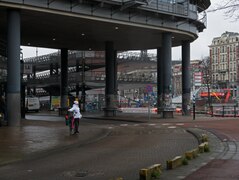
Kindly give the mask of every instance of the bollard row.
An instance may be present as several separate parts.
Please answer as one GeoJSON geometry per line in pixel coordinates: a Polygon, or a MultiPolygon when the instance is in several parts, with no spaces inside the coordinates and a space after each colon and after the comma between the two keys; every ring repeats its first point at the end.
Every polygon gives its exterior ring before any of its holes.
{"type": "MultiPolygon", "coordinates": [[[[187,165],[189,160],[195,159],[198,155],[200,153],[209,152],[210,148],[209,150],[208,136],[206,134],[202,134],[200,137],[199,141],[203,143],[199,144],[198,148],[193,149],[185,152],[184,155],[180,156],[177,156],[172,159],[166,161],[166,166],[168,171],[169,170],[174,169],[182,165],[187,165]]],[[[140,169],[139,173],[140,177],[140,180],[149,180],[158,179],[159,177],[162,173],[162,168],[161,164],[156,164],[146,168],[140,169]]]]}

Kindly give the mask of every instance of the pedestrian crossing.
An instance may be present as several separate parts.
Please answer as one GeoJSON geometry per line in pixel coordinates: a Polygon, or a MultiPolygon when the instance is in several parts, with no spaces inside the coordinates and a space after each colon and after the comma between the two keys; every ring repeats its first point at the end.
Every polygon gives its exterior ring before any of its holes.
{"type": "Polygon", "coordinates": [[[161,123],[163,124],[159,123],[144,123],[140,124],[136,123],[123,123],[121,124],[110,124],[108,127],[108,129],[113,129],[115,127],[146,127],[144,128],[148,127],[163,128],[174,129],[184,126],[184,123],[161,123]]]}

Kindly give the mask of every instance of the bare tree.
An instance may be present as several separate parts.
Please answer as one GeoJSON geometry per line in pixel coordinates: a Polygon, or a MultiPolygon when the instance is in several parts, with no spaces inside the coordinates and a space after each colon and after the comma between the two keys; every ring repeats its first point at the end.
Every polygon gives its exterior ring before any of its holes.
{"type": "Polygon", "coordinates": [[[214,6],[216,7],[212,7],[208,12],[223,11],[225,16],[230,19],[235,20],[233,21],[238,21],[239,19],[239,0],[223,0],[219,2],[217,2],[219,3],[214,6]]]}
{"type": "Polygon", "coordinates": [[[212,82],[212,75],[211,64],[210,57],[204,57],[203,59],[202,57],[201,66],[200,64],[203,75],[203,83],[206,84],[208,93],[208,106],[211,107],[211,102],[210,89],[212,82]]]}

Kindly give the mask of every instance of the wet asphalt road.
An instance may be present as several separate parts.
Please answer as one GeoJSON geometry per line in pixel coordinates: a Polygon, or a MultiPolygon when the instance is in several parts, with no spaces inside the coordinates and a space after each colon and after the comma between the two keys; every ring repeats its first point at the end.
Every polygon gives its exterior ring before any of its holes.
{"type": "MultiPolygon", "coordinates": [[[[150,123],[132,123],[118,121],[114,121],[94,120],[82,120],[80,126],[80,135],[69,137],[78,140],[73,146],[67,146],[67,148],[60,148],[58,147],[53,150],[46,151],[37,155],[33,154],[28,154],[26,160],[21,161],[0,167],[1,180],[17,179],[22,180],[28,180],[37,179],[42,180],[65,179],[69,179],[104,180],[119,177],[131,180],[139,178],[138,171],[142,168],[157,163],[161,162],[165,164],[166,160],[184,152],[189,149],[195,148],[198,142],[193,135],[185,131],[180,125],[176,126],[171,126],[170,124],[150,123]],[[91,136],[84,140],[83,136],[89,136],[90,132],[91,136]],[[97,134],[94,130],[101,132],[97,134]]],[[[43,127],[47,127],[50,132],[55,129],[54,122],[50,125],[44,122],[38,124],[43,127]]],[[[62,125],[58,124],[57,129],[61,129],[61,132],[67,133],[67,130],[63,129],[62,125]]],[[[60,134],[57,137],[62,140],[60,137],[64,136],[60,134]]],[[[24,128],[30,127],[34,125],[29,125],[24,128]]]]}

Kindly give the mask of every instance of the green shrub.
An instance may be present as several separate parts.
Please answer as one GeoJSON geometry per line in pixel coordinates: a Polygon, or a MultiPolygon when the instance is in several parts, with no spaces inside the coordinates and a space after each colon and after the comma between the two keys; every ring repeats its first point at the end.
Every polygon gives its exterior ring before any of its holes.
{"type": "Polygon", "coordinates": [[[182,161],[183,166],[184,165],[188,165],[188,161],[187,158],[184,158],[182,161]]]}
{"type": "Polygon", "coordinates": [[[153,173],[152,171],[151,177],[155,179],[158,179],[160,177],[161,173],[156,171],[154,171],[153,173]]]}
{"type": "Polygon", "coordinates": [[[204,152],[210,152],[210,149],[208,145],[207,144],[204,148],[204,152]]]}

